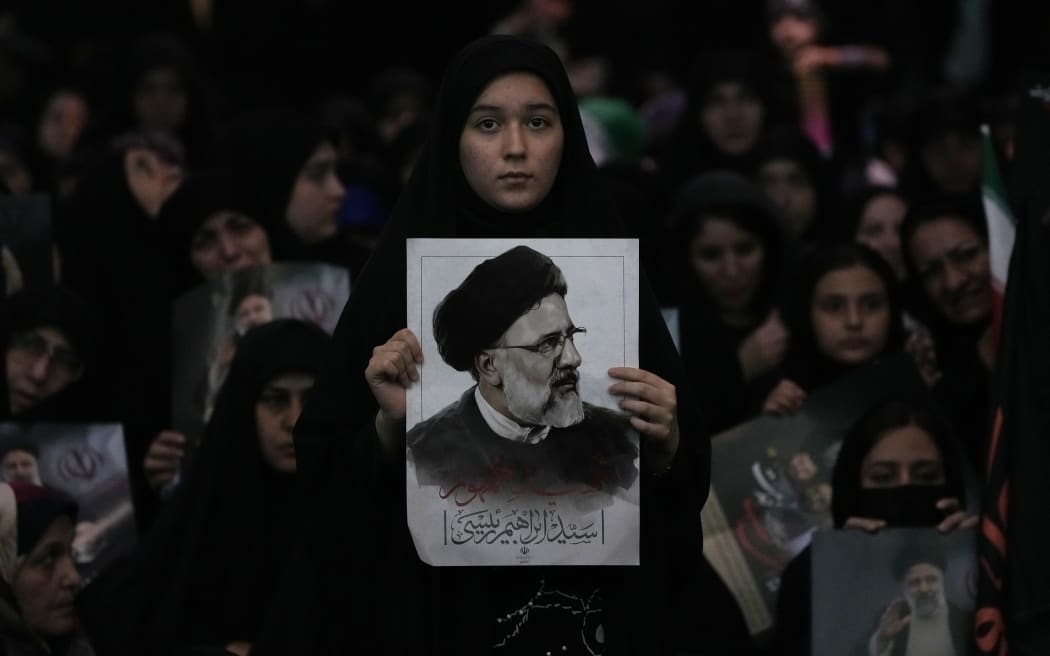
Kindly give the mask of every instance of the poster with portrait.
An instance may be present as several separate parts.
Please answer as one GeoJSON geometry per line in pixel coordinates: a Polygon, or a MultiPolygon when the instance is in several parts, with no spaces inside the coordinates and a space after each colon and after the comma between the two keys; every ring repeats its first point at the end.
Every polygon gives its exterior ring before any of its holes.
{"type": "Polygon", "coordinates": [[[129,485],[123,429],[120,424],[65,424],[45,423],[33,424],[1,423],[0,428],[0,471],[5,481],[19,480],[47,485],[66,492],[77,501],[79,508],[73,547],[75,561],[86,583],[113,559],[130,551],[137,541],[137,531],[129,485]]]}
{"type": "Polygon", "coordinates": [[[175,301],[173,312],[172,412],[174,428],[187,436],[191,443],[201,435],[236,349],[238,339],[251,327],[277,318],[295,318],[309,321],[332,333],[350,293],[349,271],[344,268],[322,263],[286,262],[246,268],[191,290],[175,301]]]}
{"type": "Polygon", "coordinates": [[[821,389],[811,391],[799,411],[787,416],[763,415],[712,437],[712,483],[710,496],[702,512],[705,555],[735,595],[753,635],[759,635],[771,628],[781,573],[789,561],[807,546],[814,531],[830,527],[831,473],[843,435],[864,412],[886,397],[928,399],[927,391],[909,356],[903,353],[855,373],[821,389]]]}
{"type": "Polygon", "coordinates": [[[611,366],[638,367],[638,240],[583,239],[409,239],[407,244],[408,326],[419,338],[424,358],[419,379],[406,392],[406,482],[408,523],[420,558],[433,565],[632,565],[638,563],[639,505],[639,437],[608,388],[616,381],[607,374],[611,366]]]}
{"type": "Polygon", "coordinates": [[[24,284],[48,284],[53,282],[51,204],[49,196],[45,194],[28,194],[24,195],[0,195],[0,244],[3,248],[3,264],[5,277],[9,285],[13,280],[19,280],[24,284]]]}
{"type": "Polygon", "coordinates": [[[885,529],[874,535],[854,530],[821,531],[814,535],[812,554],[812,653],[816,656],[865,656],[887,654],[968,654],[976,592],[976,536],[974,530],[957,530],[944,536],[932,528],[885,529]]]}

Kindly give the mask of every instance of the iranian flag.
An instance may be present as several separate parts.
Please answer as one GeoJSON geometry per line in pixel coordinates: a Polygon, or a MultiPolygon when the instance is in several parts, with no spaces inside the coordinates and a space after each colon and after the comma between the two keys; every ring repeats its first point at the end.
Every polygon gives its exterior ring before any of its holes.
{"type": "Polygon", "coordinates": [[[1006,192],[991,139],[989,127],[985,124],[981,126],[982,142],[981,169],[982,200],[987,226],[993,294],[993,334],[997,345],[1001,327],[1002,310],[1012,250],[1014,245],[1016,221],[1006,199],[1006,192]]]}

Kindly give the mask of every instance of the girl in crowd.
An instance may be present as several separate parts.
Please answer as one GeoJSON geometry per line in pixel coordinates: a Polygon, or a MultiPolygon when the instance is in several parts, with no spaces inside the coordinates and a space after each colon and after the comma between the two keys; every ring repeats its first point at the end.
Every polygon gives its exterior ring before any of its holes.
{"type": "Polygon", "coordinates": [[[52,488],[26,483],[0,483],[0,575],[0,653],[29,656],[91,656],[94,652],[80,631],[75,601],[82,580],[73,558],[72,545],[78,509],[76,502],[65,494],[52,488]]]}
{"type": "Polygon", "coordinates": [[[762,410],[771,414],[787,414],[799,409],[808,392],[830,383],[846,374],[902,349],[905,341],[901,301],[896,280],[887,263],[875,252],[863,245],[849,242],[824,244],[808,255],[801,264],[792,294],[786,306],[786,322],[791,334],[791,342],[784,359],[783,376],[766,398],[762,410]]]}
{"type": "MultiPolygon", "coordinates": [[[[943,533],[976,527],[977,518],[966,511],[966,461],[951,430],[928,401],[889,398],[873,405],[854,425],[843,439],[832,474],[832,518],[835,529],[856,529],[874,533],[884,528],[933,526],[943,533]]],[[[768,653],[786,656],[810,655],[812,551],[808,547],[789,563],[782,575],[772,647],[768,653]]]]}
{"type": "Polygon", "coordinates": [[[844,199],[843,222],[841,233],[844,238],[865,244],[880,254],[889,264],[898,280],[903,282],[906,276],[906,272],[900,238],[900,227],[909,206],[908,200],[898,188],[884,185],[871,185],[860,188],[844,199]]]}
{"type": "Polygon", "coordinates": [[[708,426],[715,434],[747,419],[769,391],[788,344],[788,332],[776,310],[785,269],[785,231],[781,229],[778,212],[759,187],[743,176],[729,171],[715,171],[698,175],[680,192],[671,218],[672,244],[677,245],[671,260],[675,271],[666,278],[677,281],[681,354],[708,426]]]}
{"type": "Polygon", "coordinates": [[[331,337],[316,325],[293,319],[280,319],[252,329],[242,339],[201,444],[177,491],[131,558],[103,573],[85,589],[84,618],[100,653],[135,653],[170,654],[189,647],[210,647],[218,654],[223,648],[243,656],[261,629],[264,615],[299,532],[295,476],[297,464],[291,432],[318,371],[333,354],[331,337]]]}
{"type": "Polygon", "coordinates": [[[591,160],[573,93],[561,62],[551,49],[518,37],[487,36],[467,45],[451,62],[436,101],[432,131],[375,254],[356,287],[336,329],[341,352],[322,377],[296,432],[296,448],[314,520],[301,570],[290,580],[269,641],[260,641],[258,653],[333,653],[378,645],[392,653],[487,654],[503,639],[506,652],[582,649],[581,641],[602,653],[664,654],[700,645],[708,636],[692,632],[696,578],[701,563],[699,513],[709,482],[709,443],[688,403],[677,406],[674,388],[686,389],[677,355],[644,276],[641,284],[640,359],[642,369],[614,369],[613,394],[631,391],[646,402],[625,405],[642,436],[642,566],[633,568],[432,568],[420,561],[405,530],[405,389],[418,375],[419,345],[405,326],[405,238],[409,236],[508,237],[613,237],[625,234],[591,160]],[[498,622],[541,592],[556,591],[594,601],[586,618],[552,608],[512,634],[498,622]],[[510,167],[529,172],[528,182],[510,184],[495,176],[510,167]],[[387,361],[401,370],[396,374],[384,373],[387,361]],[[351,512],[357,521],[331,523],[351,512]],[[360,536],[363,525],[371,528],[367,540],[360,536]]]}

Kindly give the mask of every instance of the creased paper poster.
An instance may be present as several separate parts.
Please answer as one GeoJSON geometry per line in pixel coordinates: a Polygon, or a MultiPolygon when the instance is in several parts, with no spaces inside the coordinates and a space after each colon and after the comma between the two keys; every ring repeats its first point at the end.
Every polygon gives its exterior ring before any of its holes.
{"type": "Polygon", "coordinates": [[[607,388],[615,382],[606,371],[613,366],[638,367],[638,240],[583,239],[409,239],[407,243],[408,326],[420,340],[424,358],[419,380],[407,390],[406,481],[408,523],[420,558],[433,565],[632,565],[638,563],[639,505],[639,437],[607,388]]]}
{"type": "Polygon", "coordinates": [[[820,531],[814,536],[812,554],[812,653],[816,656],[863,656],[887,654],[968,654],[976,589],[976,531],[964,529],[941,535],[935,528],[884,529],[874,536],[857,530],[820,531]]]}
{"type": "Polygon", "coordinates": [[[78,502],[79,512],[73,546],[74,556],[79,572],[86,582],[117,556],[128,553],[138,540],[129,483],[123,432],[121,424],[30,424],[2,423],[0,427],[0,471],[5,481],[20,480],[32,483],[49,485],[65,492],[78,502]]]}

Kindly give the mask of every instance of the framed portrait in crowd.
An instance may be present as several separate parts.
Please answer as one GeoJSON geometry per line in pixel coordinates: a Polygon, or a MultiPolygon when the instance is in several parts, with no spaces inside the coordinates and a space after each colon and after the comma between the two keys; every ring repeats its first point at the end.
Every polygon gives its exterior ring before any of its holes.
{"type": "Polygon", "coordinates": [[[128,476],[123,427],[119,424],[1,423],[0,428],[0,474],[6,482],[19,481],[50,486],[69,494],[77,502],[79,509],[73,545],[74,559],[85,583],[91,580],[101,569],[115,558],[129,552],[137,542],[137,532],[128,476]]]}
{"type": "Polygon", "coordinates": [[[432,565],[630,565],[638,563],[639,501],[639,437],[608,388],[615,382],[607,373],[612,366],[638,367],[638,240],[408,239],[408,327],[418,336],[423,354],[420,379],[407,390],[406,481],[408,523],[419,555],[432,565]]]}

